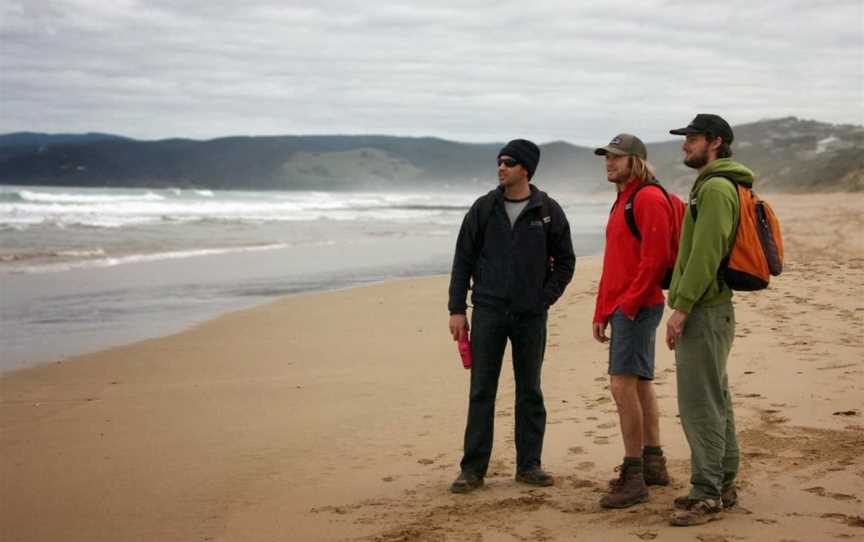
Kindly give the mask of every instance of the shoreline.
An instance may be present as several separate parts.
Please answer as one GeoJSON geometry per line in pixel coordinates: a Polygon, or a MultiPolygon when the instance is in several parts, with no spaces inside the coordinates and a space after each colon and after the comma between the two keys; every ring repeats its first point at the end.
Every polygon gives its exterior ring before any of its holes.
{"type": "Polygon", "coordinates": [[[543,384],[549,418],[543,463],[557,478],[554,488],[534,488],[513,482],[512,377],[506,354],[497,407],[495,445],[486,488],[468,496],[452,495],[446,489],[457,473],[467,404],[467,377],[446,327],[447,275],[400,279],[334,291],[293,294],[253,308],[228,313],[175,334],[0,375],[0,478],[5,482],[0,504],[0,538],[15,540],[314,540],[438,540],[517,539],[570,540],[575,530],[589,539],[661,539],[675,542],[702,537],[803,540],[861,536],[864,489],[864,431],[860,401],[864,394],[862,276],[864,261],[861,208],[864,196],[770,197],[784,225],[787,267],[767,291],[735,294],[738,327],[728,370],[743,454],[738,508],[719,521],[695,529],[675,529],[665,522],[673,498],[687,489],[689,452],[676,416],[674,361],[662,343],[663,324],[658,328],[657,379],[662,438],[674,482],[667,488],[652,489],[650,502],[624,511],[603,511],[597,503],[623,452],[605,370],[607,350],[591,338],[590,323],[601,258],[579,256],[573,283],[551,311],[543,384]]]}
{"type": "Polygon", "coordinates": [[[376,286],[420,279],[450,276],[439,273],[412,275],[400,277],[391,277],[357,282],[342,286],[326,286],[316,287],[287,294],[279,294],[272,297],[266,297],[248,306],[227,308],[200,321],[193,321],[182,325],[174,331],[117,344],[108,344],[90,351],[66,354],[61,357],[47,360],[22,362],[21,367],[9,368],[0,367],[0,377],[21,371],[43,367],[47,365],[71,362],[78,358],[94,355],[117,348],[130,347],[142,342],[162,339],[180,335],[207,323],[232,314],[255,309],[284,300],[302,296],[341,292],[369,286],[376,286]]]}

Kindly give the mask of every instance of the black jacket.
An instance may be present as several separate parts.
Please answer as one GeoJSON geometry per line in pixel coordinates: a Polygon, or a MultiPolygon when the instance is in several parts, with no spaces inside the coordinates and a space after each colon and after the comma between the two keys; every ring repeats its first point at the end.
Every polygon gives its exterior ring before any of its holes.
{"type": "Polygon", "coordinates": [[[466,310],[466,297],[469,286],[469,280],[473,279],[472,303],[476,306],[488,307],[515,313],[539,313],[547,309],[561,296],[573,275],[575,263],[569,224],[560,205],[531,184],[530,200],[517,219],[512,229],[504,207],[503,187],[477,199],[464,217],[455,251],[449,290],[449,310],[451,314],[464,314],[466,310]],[[482,237],[479,230],[483,225],[484,198],[495,198],[482,237]],[[550,257],[555,260],[550,267],[550,257]]]}

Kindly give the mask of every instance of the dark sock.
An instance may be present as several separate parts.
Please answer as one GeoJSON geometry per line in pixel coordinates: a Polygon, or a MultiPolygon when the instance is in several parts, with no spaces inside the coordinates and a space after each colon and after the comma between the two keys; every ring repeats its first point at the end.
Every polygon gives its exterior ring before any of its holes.
{"type": "Polygon", "coordinates": [[[643,447],[643,455],[652,455],[663,456],[663,452],[661,446],[649,446],[647,445],[643,447]]]}
{"type": "Polygon", "coordinates": [[[628,457],[624,456],[624,466],[629,470],[637,471],[641,471],[643,466],[643,461],[641,457],[628,457]]]}

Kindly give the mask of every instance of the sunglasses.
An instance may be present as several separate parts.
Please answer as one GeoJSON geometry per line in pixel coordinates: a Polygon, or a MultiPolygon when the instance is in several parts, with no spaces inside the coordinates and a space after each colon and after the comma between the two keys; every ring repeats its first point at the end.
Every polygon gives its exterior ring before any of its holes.
{"type": "Polygon", "coordinates": [[[521,163],[515,159],[511,158],[501,159],[500,157],[497,161],[497,165],[500,167],[502,164],[509,168],[513,168],[521,163]]]}

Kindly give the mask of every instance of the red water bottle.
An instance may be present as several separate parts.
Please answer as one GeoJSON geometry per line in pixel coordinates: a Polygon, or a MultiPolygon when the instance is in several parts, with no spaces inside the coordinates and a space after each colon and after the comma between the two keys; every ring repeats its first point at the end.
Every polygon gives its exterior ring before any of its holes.
{"type": "Polygon", "coordinates": [[[471,345],[468,332],[466,330],[458,341],[458,348],[462,361],[463,367],[466,369],[470,369],[472,365],[472,358],[471,345]]]}

